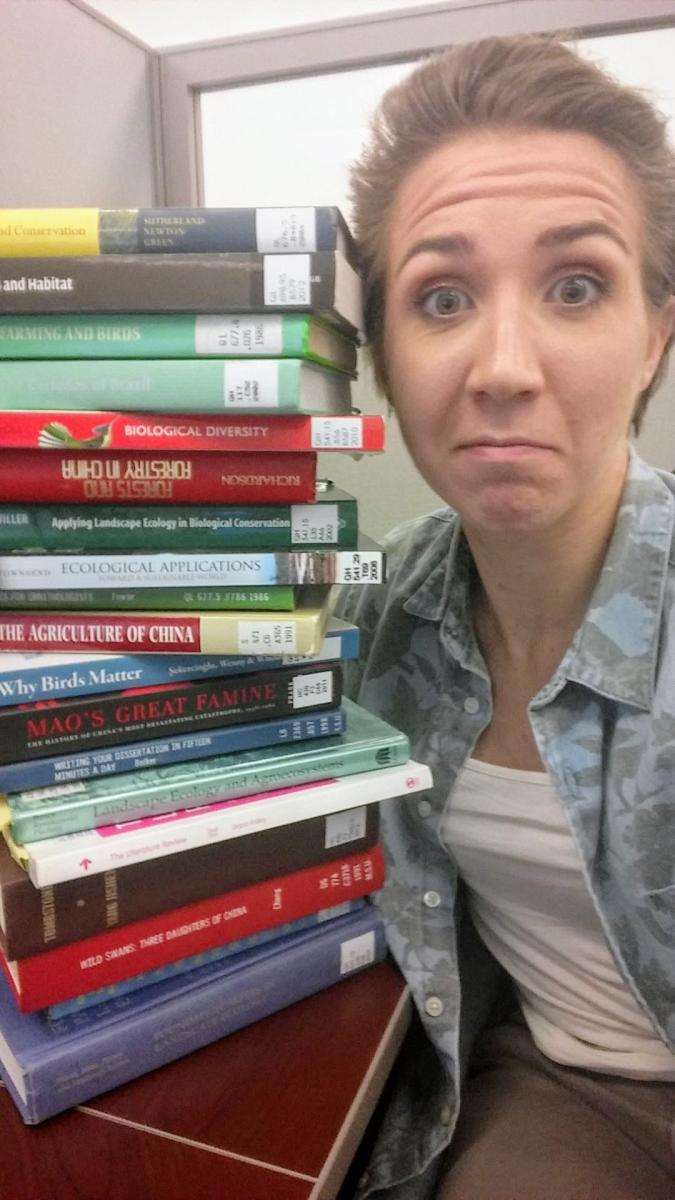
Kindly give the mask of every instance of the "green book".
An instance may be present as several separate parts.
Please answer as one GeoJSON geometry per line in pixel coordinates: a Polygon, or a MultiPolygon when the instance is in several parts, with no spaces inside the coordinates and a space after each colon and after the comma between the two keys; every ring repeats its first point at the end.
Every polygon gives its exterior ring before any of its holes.
{"type": "Polygon", "coordinates": [[[347,726],[344,734],[281,747],[253,750],[89,780],[30,791],[14,793],[7,797],[13,839],[20,843],[93,829],[109,824],[149,817],[266,791],[395,766],[409,761],[409,742],[405,735],[353,702],[343,700],[347,726]]]}
{"type": "Polygon", "coordinates": [[[297,607],[297,590],[294,586],[272,585],[273,586],[176,588],[170,587],[154,587],[143,589],[59,589],[48,591],[34,589],[21,591],[0,590],[0,609],[13,610],[19,608],[44,610],[63,609],[138,611],[149,609],[160,611],[201,609],[215,610],[292,611],[297,607]]]}
{"type": "Polygon", "coordinates": [[[358,540],[358,515],[356,499],[326,481],[318,481],[316,503],[297,505],[222,506],[190,505],[64,505],[0,504],[0,552],[51,552],[74,553],[94,551],[257,549],[293,549],[297,547],[355,548],[358,540]]]}
{"type": "Polygon", "coordinates": [[[5,410],[48,409],[53,410],[216,413],[289,413],[343,415],[351,413],[350,380],[346,374],[300,359],[118,359],[0,362],[0,393],[5,410]]]}
{"type": "Polygon", "coordinates": [[[51,314],[18,316],[0,316],[0,359],[42,359],[191,358],[195,357],[242,358],[247,357],[304,358],[354,374],[357,367],[357,344],[338,330],[314,317],[300,314],[277,315],[213,314],[120,314],[103,315],[51,314]]]}

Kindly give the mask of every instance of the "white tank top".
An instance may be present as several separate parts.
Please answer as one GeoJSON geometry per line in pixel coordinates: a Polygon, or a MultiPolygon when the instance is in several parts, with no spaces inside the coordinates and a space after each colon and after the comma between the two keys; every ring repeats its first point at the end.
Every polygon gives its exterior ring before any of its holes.
{"type": "Polygon", "coordinates": [[[662,1041],[617,970],[581,871],[579,856],[556,791],[547,774],[499,767],[469,759],[459,776],[440,833],[469,889],[469,901],[474,923],[483,940],[514,981],[522,1010],[537,1047],[555,1062],[632,1078],[675,1080],[675,1056],[662,1041]]]}

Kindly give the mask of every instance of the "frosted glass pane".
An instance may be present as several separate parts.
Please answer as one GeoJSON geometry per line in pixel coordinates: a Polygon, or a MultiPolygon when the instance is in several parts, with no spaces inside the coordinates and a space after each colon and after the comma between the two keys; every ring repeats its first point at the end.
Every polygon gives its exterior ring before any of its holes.
{"type": "Polygon", "coordinates": [[[671,138],[675,141],[675,74],[673,67],[675,60],[675,27],[634,33],[593,38],[578,43],[578,50],[609,72],[621,82],[645,90],[651,100],[669,120],[671,138]]]}
{"type": "Polygon", "coordinates": [[[347,191],[348,169],[364,139],[369,116],[385,90],[409,72],[412,62],[353,70],[206,92],[201,98],[204,203],[208,206],[304,205],[337,204],[348,216],[347,191]]]}

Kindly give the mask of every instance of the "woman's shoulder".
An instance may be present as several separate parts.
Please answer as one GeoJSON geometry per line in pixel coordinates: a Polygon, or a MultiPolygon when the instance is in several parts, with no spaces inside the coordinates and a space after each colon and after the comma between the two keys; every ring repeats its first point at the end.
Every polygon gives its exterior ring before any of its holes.
{"type": "Polygon", "coordinates": [[[379,612],[392,603],[402,603],[428,578],[431,571],[447,554],[457,520],[457,516],[452,509],[444,508],[399,524],[378,541],[386,556],[386,582],[379,585],[350,585],[342,587],[338,594],[336,608],[338,615],[358,623],[357,617],[366,611],[379,612]]]}

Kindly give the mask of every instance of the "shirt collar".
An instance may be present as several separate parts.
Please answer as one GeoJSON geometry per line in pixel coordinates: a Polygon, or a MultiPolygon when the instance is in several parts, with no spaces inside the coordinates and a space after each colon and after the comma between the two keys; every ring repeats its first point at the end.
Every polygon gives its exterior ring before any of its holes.
{"type": "MultiPolygon", "coordinates": [[[[542,705],[558,692],[565,679],[582,684],[607,697],[649,709],[653,695],[663,599],[675,523],[675,480],[671,489],[656,471],[642,461],[631,447],[625,485],[609,547],[584,620],[553,677],[534,701],[542,705]]],[[[470,607],[474,563],[458,519],[448,510],[438,514],[438,531],[434,534],[432,555],[422,554],[409,578],[404,610],[412,615],[441,624],[443,641],[461,664],[485,674],[485,667],[473,634],[470,607]]]]}

